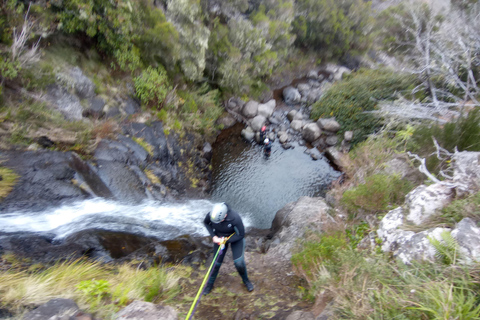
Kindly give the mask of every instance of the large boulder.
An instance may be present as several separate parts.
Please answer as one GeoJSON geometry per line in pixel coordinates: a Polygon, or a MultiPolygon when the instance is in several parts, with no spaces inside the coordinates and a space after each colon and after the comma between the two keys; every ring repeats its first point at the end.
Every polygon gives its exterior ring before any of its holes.
{"type": "Polygon", "coordinates": [[[456,186],[456,192],[459,197],[464,196],[468,194],[477,193],[480,189],[480,152],[472,152],[464,151],[462,152],[456,152],[453,157],[454,174],[453,178],[453,182],[456,186]]]}
{"type": "Polygon", "coordinates": [[[321,131],[317,124],[315,123],[311,123],[306,125],[305,125],[302,132],[302,137],[308,142],[312,142],[318,139],[321,135],[321,131]]]}
{"type": "Polygon", "coordinates": [[[292,255],[292,251],[297,239],[302,237],[307,229],[315,231],[320,231],[328,216],[329,207],[323,198],[300,197],[297,201],[288,204],[277,212],[271,226],[272,243],[266,255],[266,259],[272,259],[272,263],[279,266],[291,265],[290,260],[292,255]]]}
{"type": "Polygon", "coordinates": [[[83,73],[79,67],[75,67],[70,70],[68,75],[69,79],[73,86],[77,95],[78,95],[80,99],[89,99],[95,97],[95,84],[87,77],[83,73]]]}
{"type": "Polygon", "coordinates": [[[259,103],[257,101],[251,100],[245,104],[242,110],[242,114],[247,118],[252,118],[256,116],[258,112],[259,103]]]}
{"type": "Polygon", "coordinates": [[[276,102],[273,98],[266,103],[264,104],[260,104],[258,107],[258,115],[261,115],[265,117],[265,118],[269,118],[273,113],[276,106],[276,102]]]}
{"type": "Polygon", "coordinates": [[[405,203],[408,209],[406,219],[416,225],[420,225],[430,217],[435,214],[436,210],[443,208],[446,204],[450,203],[454,195],[453,189],[442,184],[434,184],[429,186],[422,185],[416,188],[407,195],[406,198],[405,203]]]}
{"type": "Polygon", "coordinates": [[[168,306],[163,306],[143,301],[134,301],[126,307],[118,312],[114,317],[114,319],[123,320],[160,320],[158,319],[167,320],[177,320],[178,318],[177,312],[172,307],[168,306]]]}
{"type": "Polygon", "coordinates": [[[249,141],[253,141],[253,140],[255,137],[255,133],[250,126],[241,131],[241,135],[245,140],[249,141]]]}
{"type": "Polygon", "coordinates": [[[79,307],[77,305],[73,300],[60,298],[56,298],[51,300],[35,309],[25,314],[22,319],[25,320],[35,320],[58,319],[78,319],[75,317],[79,311],[79,307]]]}
{"type": "Polygon", "coordinates": [[[339,131],[341,127],[339,123],[334,119],[336,118],[320,118],[319,120],[318,118],[317,125],[318,125],[320,129],[327,131],[336,133],[337,132],[339,131]]]}
{"type": "Polygon", "coordinates": [[[293,120],[290,125],[293,130],[297,131],[301,131],[303,125],[303,121],[301,120],[293,120]]]}
{"type": "Polygon", "coordinates": [[[46,100],[68,120],[81,120],[82,118],[83,107],[81,103],[79,98],[75,95],[71,94],[66,88],[57,84],[52,84],[47,87],[46,94],[46,100]]]}
{"type": "Polygon", "coordinates": [[[220,126],[224,129],[230,128],[231,127],[236,124],[237,121],[236,120],[232,115],[226,112],[224,114],[217,119],[216,124],[220,126]]]}
{"type": "Polygon", "coordinates": [[[296,104],[300,102],[301,100],[301,95],[299,91],[295,88],[291,86],[287,86],[283,91],[283,95],[284,101],[288,104],[296,104]]]}
{"type": "Polygon", "coordinates": [[[460,246],[460,258],[464,260],[469,264],[472,260],[478,262],[480,261],[480,229],[475,222],[470,218],[464,218],[457,224],[456,228],[452,231],[451,235],[456,239],[460,246]]]}
{"type": "Polygon", "coordinates": [[[251,123],[251,127],[253,131],[260,131],[262,127],[265,123],[266,122],[266,118],[262,115],[258,115],[252,119],[251,123]]]}

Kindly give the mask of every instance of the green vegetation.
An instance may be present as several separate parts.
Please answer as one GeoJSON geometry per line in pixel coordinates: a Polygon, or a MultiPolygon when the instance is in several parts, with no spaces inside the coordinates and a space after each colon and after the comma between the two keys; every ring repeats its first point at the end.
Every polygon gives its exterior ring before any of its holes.
{"type": "Polygon", "coordinates": [[[365,183],[361,184],[354,188],[348,190],[343,194],[342,203],[350,214],[355,215],[357,211],[362,211],[370,214],[374,214],[390,210],[404,202],[405,195],[413,189],[412,183],[397,176],[386,175],[382,174],[376,174],[366,178],[365,183]]]}
{"type": "Polygon", "coordinates": [[[180,276],[187,272],[185,268],[179,267],[168,268],[162,267],[154,267],[144,270],[126,264],[115,267],[104,265],[86,260],[77,260],[66,262],[58,263],[50,267],[41,267],[25,270],[20,267],[12,265],[10,270],[0,272],[0,293],[2,297],[2,306],[14,310],[22,310],[33,304],[34,305],[42,304],[55,297],[69,298],[75,300],[82,309],[92,312],[102,318],[110,317],[122,307],[135,300],[140,300],[156,302],[162,301],[167,302],[172,300],[180,291],[178,283],[180,276]]]}
{"type": "Polygon", "coordinates": [[[14,186],[18,178],[18,176],[15,172],[8,168],[1,166],[0,167],[0,200],[4,198],[10,193],[14,186]]]}
{"type": "Polygon", "coordinates": [[[381,124],[376,116],[367,112],[375,110],[379,100],[394,99],[397,92],[405,92],[415,81],[413,76],[388,70],[360,70],[344,81],[335,84],[323,95],[321,99],[314,104],[312,108],[311,118],[316,119],[324,117],[335,117],[337,121],[341,124],[342,128],[340,133],[350,130],[354,130],[354,137],[353,144],[363,141],[367,136],[375,131],[381,124]]]}
{"type": "Polygon", "coordinates": [[[150,107],[160,110],[164,105],[164,101],[168,93],[172,89],[169,82],[166,72],[162,66],[156,69],[149,67],[143,71],[141,75],[133,79],[137,96],[141,99],[142,103],[150,107]]]}
{"type": "Polygon", "coordinates": [[[369,47],[370,43],[369,33],[371,22],[371,15],[370,2],[366,2],[358,0],[343,0],[339,1],[329,0],[302,0],[296,2],[296,17],[293,23],[293,31],[297,38],[297,44],[301,46],[323,50],[323,54],[329,57],[340,57],[346,53],[356,53],[365,51],[369,47]]]}
{"type": "Polygon", "coordinates": [[[301,251],[292,257],[292,261],[302,275],[307,275],[310,284],[309,295],[326,300],[335,299],[333,319],[473,319],[479,319],[480,306],[476,292],[479,288],[480,265],[476,264],[466,268],[455,264],[451,265],[424,263],[415,263],[407,265],[390,261],[388,257],[374,252],[361,251],[350,245],[345,245],[344,237],[336,231],[332,234],[316,235],[312,237],[307,237],[301,245],[301,251]]]}

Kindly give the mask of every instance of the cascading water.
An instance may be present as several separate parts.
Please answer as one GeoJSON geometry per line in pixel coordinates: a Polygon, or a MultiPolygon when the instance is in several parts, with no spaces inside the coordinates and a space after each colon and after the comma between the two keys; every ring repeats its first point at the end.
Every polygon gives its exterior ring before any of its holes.
{"type": "MultiPolygon", "coordinates": [[[[8,213],[0,215],[0,232],[34,232],[54,234],[56,240],[60,240],[71,234],[88,229],[96,229],[123,232],[144,236],[157,238],[161,240],[171,239],[186,234],[197,236],[204,236],[209,235],[203,225],[203,219],[212,206],[211,202],[207,200],[193,200],[180,203],[168,203],[146,202],[136,205],[128,205],[109,200],[97,198],[67,205],[35,213],[21,212],[8,213]]],[[[248,219],[244,223],[249,226],[248,219]]]]}

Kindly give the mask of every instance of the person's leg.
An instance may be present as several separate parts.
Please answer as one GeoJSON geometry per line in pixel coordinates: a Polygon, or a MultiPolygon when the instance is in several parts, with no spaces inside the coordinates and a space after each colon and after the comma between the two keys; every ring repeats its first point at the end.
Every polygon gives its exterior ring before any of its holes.
{"type": "Polygon", "coordinates": [[[248,277],[247,272],[246,265],[244,257],[245,245],[245,239],[241,240],[231,244],[233,256],[234,264],[245,285],[246,286],[248,291],[253,291],[254,287],[252,283],[250,281],[248,277]]]}
{"type": "MultiPolygon", "coordinates": [[[[210,276],[207,282],[207,284],[203,292],[205,295],[210,293],[213,288],[214,284],[215,281],[218,275],[219,271],[224,259],[226,251],[228,248],[228,244],[226,244],[224,250],[220,253],[219,254],[218,258],[214,265],[210,276]]],[[[213,253],[215,255],[219,247],[217,244],[214,244],[213,253]]]]}

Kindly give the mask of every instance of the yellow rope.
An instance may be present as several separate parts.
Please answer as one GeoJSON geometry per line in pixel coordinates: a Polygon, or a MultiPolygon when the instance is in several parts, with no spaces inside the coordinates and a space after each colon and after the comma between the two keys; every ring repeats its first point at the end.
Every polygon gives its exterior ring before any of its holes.
{"type": "Polygon", "coordinates": [[[220,244],[218,249],[208,270],[206,275],[205,276],[197,294],[186,317],[186,320],[189,320],[192,315],[193,317],[193,313],[196,303],[200,296],[203,290],[203,288],[208,279],[210,275],[211,270],[217,259],[219,252],[223,249],[223,245],[236,233],[234,232],[220,244]]]}

